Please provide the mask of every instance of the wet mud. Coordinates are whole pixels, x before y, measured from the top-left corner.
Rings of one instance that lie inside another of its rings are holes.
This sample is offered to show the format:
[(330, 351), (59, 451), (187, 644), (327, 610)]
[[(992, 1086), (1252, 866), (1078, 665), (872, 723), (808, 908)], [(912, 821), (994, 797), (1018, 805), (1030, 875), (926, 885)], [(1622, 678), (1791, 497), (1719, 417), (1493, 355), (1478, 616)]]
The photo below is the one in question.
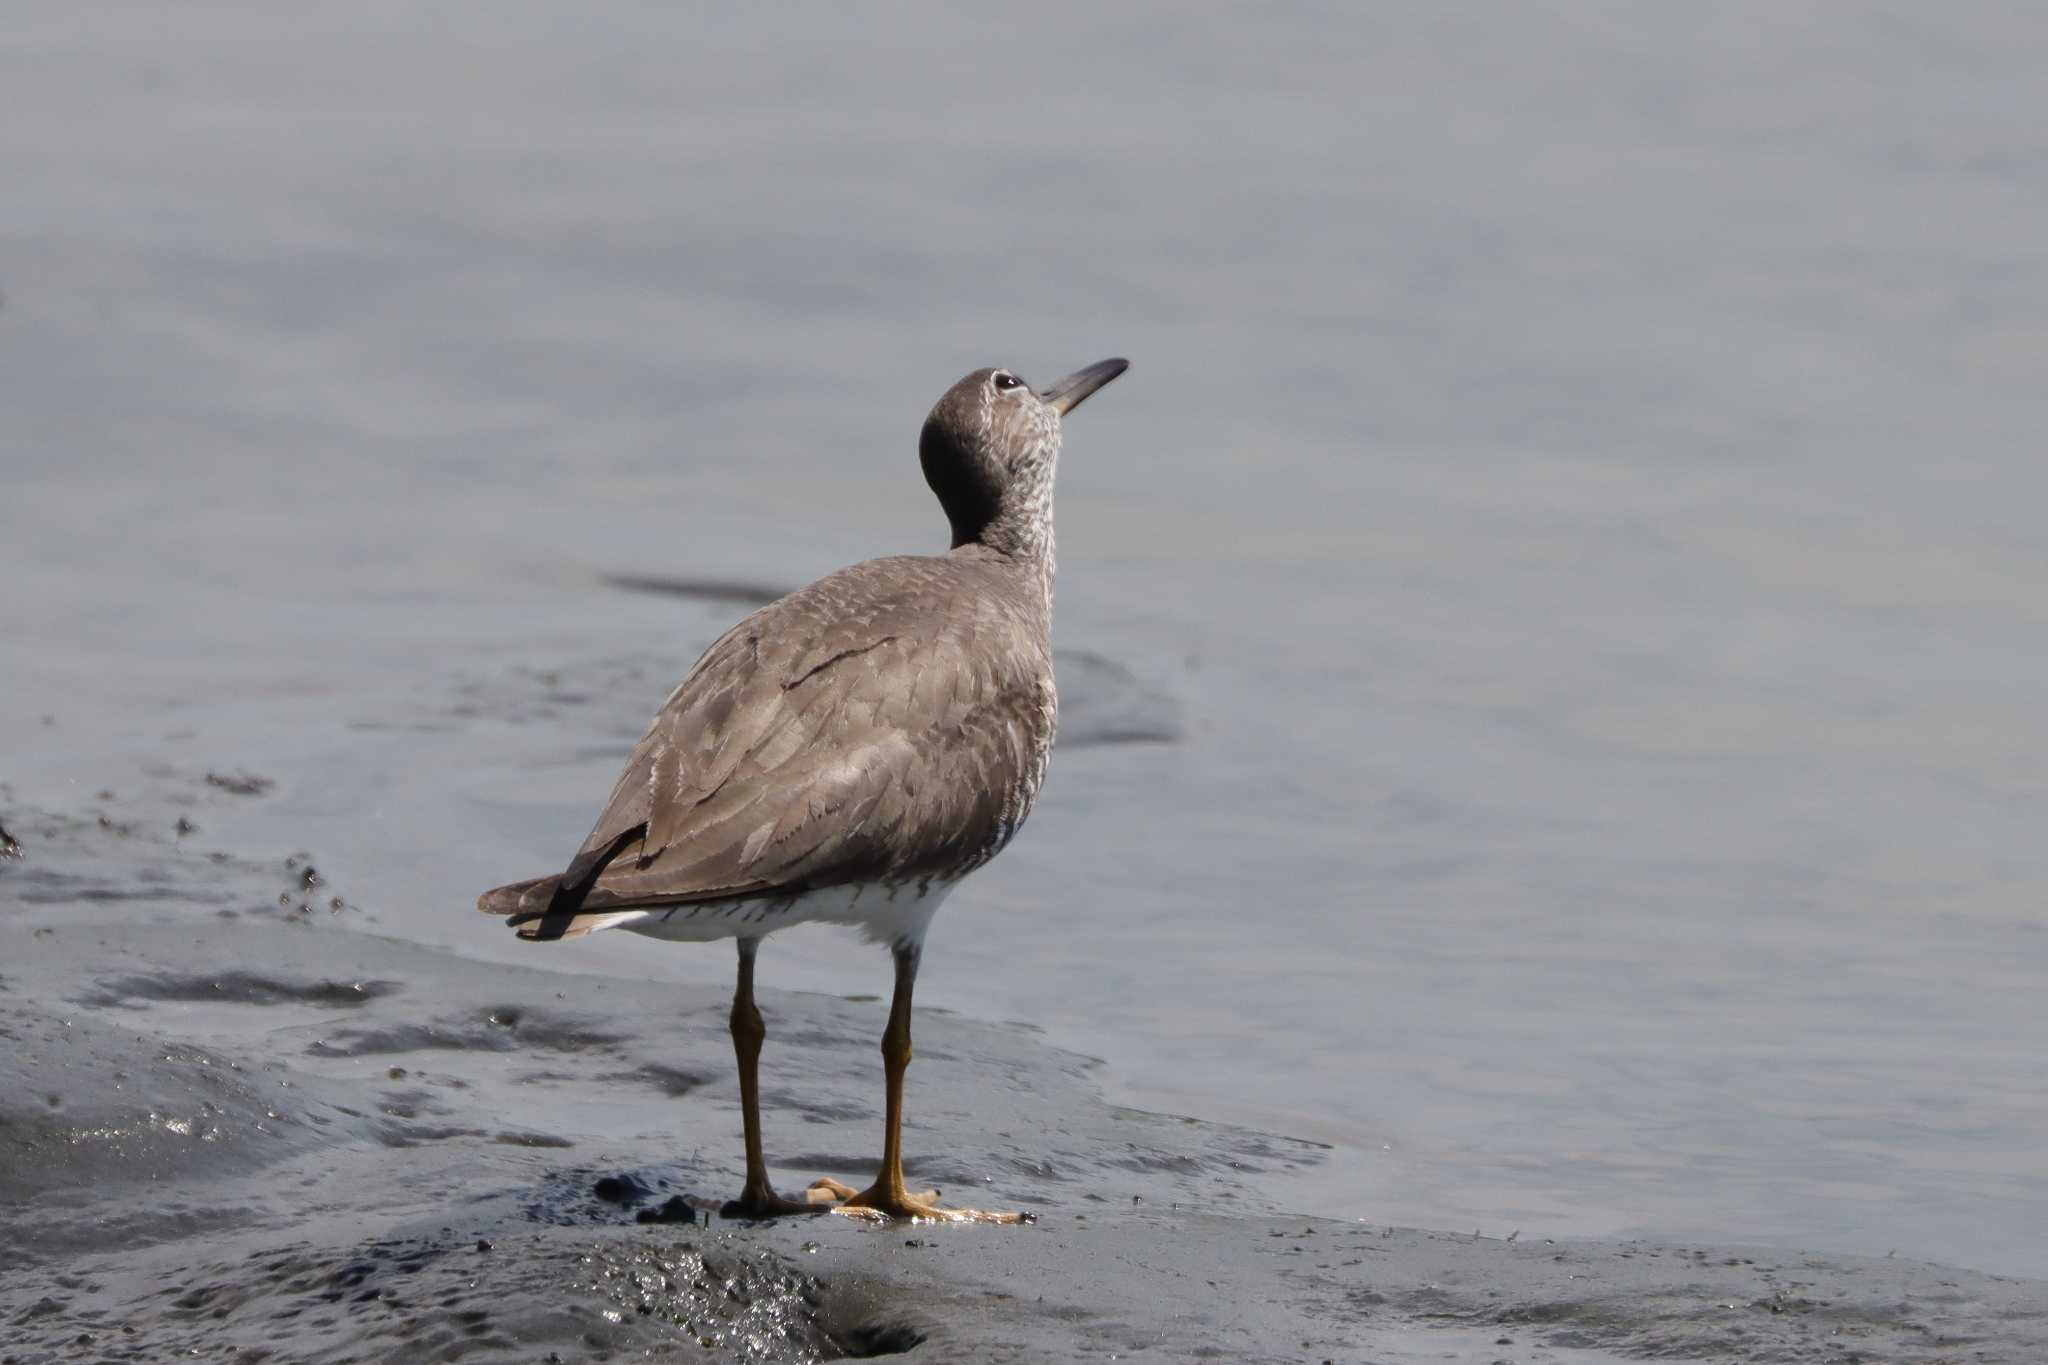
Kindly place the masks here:
[(772, 1251), (698, 1243), (679, 1237), (594, 1235), (589, 1230), (524, 1229), (496, 1240), (439, 1233), (384, 1236), (341, 1247), (295, 1242), (148, 1274), (95, 1276), (43, 1294), (2, 1321), (13, 1360), (158, 1360), (175, 1356), (244, 1362), (669, 1359), (790, 1361), (850, 1358), (891, 1329), (889, 1323), (834, 1322), (821, 1281)]
[[(198, 775), (165, 784), (108, 822), (88, 813), (10, 812), (36, 839), (33, 857), (0, 869), (0, 917), (23, 951), (0, 976), (0, 1354), (9, 1365), (198, 1358), (240, 1362), (931, 1359), (1047, 1362), (1145, 1351), (1160, 1359), (1585, 1362), (1632, 1358), (1732, 1361), (2037, 1361), (2048, 1351), (2044, 1286), (1920, 1264), (1728, 1249), (1482, 1238), (1303, 1217), (1275, 1200), (1325, 1162), (1321, 1144), (1104, 1103), (1091, 1059), (1045, 1046), (1031, 1030), (921, 1012), (905, 1142), (910, 1175), (959, 1204), (1030, 1209), (1040, 1221), (1021, 1228), (875, 1227), (821, 1213), (767, 1224), (718, 1217), (743, 1174), (724, 993), (481, 963), (360, 931), (353, 915), (301, 913), (292, 885), (312, 859), (224, 852), (176, 829), (180, 782), (241, 801)], [(823, 1175), (864, 1182), (879, 1144), (881, 1000), (765, 992), (764, 1123), (774, 1177), (788, 1189)]]

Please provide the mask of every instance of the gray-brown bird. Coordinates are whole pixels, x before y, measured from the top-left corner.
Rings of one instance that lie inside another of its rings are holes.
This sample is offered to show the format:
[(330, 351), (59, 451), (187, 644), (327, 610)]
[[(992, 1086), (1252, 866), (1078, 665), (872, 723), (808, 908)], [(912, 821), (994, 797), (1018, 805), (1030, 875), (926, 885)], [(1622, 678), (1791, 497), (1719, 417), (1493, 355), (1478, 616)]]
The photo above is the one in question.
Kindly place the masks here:
[[(1009, 369), (977, 369), (949, 389), (926, 418), (919, 447), (925, 477), (952, 525), (952, 546), (944, 555), (879, 558), (838, 571), (753, 613), (713, 644), (673, 693), (634, 752), (588, 839), (563, 873), (487, 891), (478, 908), (507, 917), (523, 939), (554, 940), (614, 927), (681, 942), (736, 938), (740, 965), (731, 1016), (745, 1126), (746, 1184), (726, 1215), (760, 1217), (827, 1209), (872, 1217), (1017, 1222), (1020, 1214), (944, 1209), (906, 1189), (901, 1162), (902, 1087), (911, 1054), (910, 1006), (924, 938), (934, 913), (961, 879), (1000, 853), (1028, 817), (1045, 774), (1058, 716), (1050, 637), (1054, 571), (1053, 490), (1064, 416), (1129, 366), (1111, 358), (1036, 392)], [(766, 1029), (752, 996), (755, 952), (766, 934), (807, 920), (852, 925), (893, 951), (896, 988), (881, 1046), (886, 1078), (885, 1143), (878, 1177), (866, 1191), (820, 1179), (798, 1201), (779, 1197), (769, 1181), (761, 1144), (757, 1064)]]

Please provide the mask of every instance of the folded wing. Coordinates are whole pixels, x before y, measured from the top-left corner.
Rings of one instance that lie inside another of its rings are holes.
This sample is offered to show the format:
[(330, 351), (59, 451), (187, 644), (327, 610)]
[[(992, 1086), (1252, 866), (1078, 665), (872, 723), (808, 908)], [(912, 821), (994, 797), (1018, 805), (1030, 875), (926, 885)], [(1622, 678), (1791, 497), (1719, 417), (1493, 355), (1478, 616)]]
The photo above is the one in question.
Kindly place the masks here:
[[(753, 614), (713, 645), (671, 697), (637, 747), (583, 849), (555, 884), (526, 883), (514, 903), (486, 899), (485, 908), (535, 920), (540, 937), (580, 912), (804, 890), (856, 881), (895, 881), (962, 872), (994, 855), (1020, 822), (1039, 778), (1054, 719), (1049, 672), (1036, 632), (1016, 629), (998, 596), (973, 611), (974, 578), (942, 560), (874, 561), (843, 571)], [(951, 611), (931, 610), (935, 593), (954, 602)]]

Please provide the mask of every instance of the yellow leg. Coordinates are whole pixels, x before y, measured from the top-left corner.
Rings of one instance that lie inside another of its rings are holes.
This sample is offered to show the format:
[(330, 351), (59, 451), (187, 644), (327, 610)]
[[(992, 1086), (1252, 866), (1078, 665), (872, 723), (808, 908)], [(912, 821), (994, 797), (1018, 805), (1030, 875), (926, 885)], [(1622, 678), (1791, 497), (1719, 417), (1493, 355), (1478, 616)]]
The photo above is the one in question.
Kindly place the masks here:
[(758, 1061), (765, 1036), (765, 1025), (753, 997), (753, 968), (758, 939), (740, 938), (738, 979), (729, 1023), (738, 1063), (745, 1140), (746, 1178), (741, 1196), (723, 1206), (723, 1216), (731, 1218), (765, 1218), (787, 1214), (820, 1212), (829, 1206), (822, 1202), (789, 1200), (777, 1195), (769, 1181), (763, 1153), (759, 1107)]
[(1030, 1214), (941, 1209), (933, 1201), (937, 1194), (914, 1196), (906, 1189), (901, 1160), (901, 1129), (904, 1077), (913, 1054), (910, 1028), (913, 988), (921, 954), (919, 946), (905, 944), (895, 949), (895, 984), (890, 1015), (881, 1043), (886, 1083), (885, 1140), (881, 1168), (874, 1185), (836, 1206), (834, 1212), (867, 1218), (967, 1222), (1012, 1223), (1033, 1221)]

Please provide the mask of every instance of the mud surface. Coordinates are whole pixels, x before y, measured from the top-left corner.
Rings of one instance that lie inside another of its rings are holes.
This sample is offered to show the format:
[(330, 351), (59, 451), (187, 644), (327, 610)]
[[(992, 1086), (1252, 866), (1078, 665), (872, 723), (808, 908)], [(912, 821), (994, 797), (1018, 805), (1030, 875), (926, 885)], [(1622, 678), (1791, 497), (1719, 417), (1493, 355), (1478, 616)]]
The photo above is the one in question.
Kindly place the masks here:
[[(1245, 1361), (2037, 1361), (2048, 1346), (2048, 1286), (1921, 1264), (1722, 1248), (1453, 1235), (1286, 1214), (1272, 1193), (1318, 1179), (1328, 1154), (1321, 1144), (1105, 1103), (1090, 1059), (1049, 1047), (1028, 1030), (921, 1011), (907, 1135), (910, 1176), (958, 1203), (1031, 1209), (1040, 1221), (1022, 1228), (874, 1227), (823, 1215), (771, 1224), (725, 1221), (715, 1212), (742, 1176), (724, 993), (480, 963), (353, 928), (349, 914), (294, 898), (307, 853), (264, 860), (204, 848), (165, 816), (243, 797), (198, 780), (191, 804), (138, 805), (121, 821), (17, 811), (34, 851), (0, 871), (0, 915), (27, 947), (0, 980), (0, 1361), (515, 1361), (632, 1359), (802, 1361), (883, 1356), (1025, 1362), (1122, 1356)], [(880, 999), (769, 992), (764, 1105), (770, 1160), (786, 1188), (823, 1174), (861, 1182), (872, 1168), (879, 1113)]]

